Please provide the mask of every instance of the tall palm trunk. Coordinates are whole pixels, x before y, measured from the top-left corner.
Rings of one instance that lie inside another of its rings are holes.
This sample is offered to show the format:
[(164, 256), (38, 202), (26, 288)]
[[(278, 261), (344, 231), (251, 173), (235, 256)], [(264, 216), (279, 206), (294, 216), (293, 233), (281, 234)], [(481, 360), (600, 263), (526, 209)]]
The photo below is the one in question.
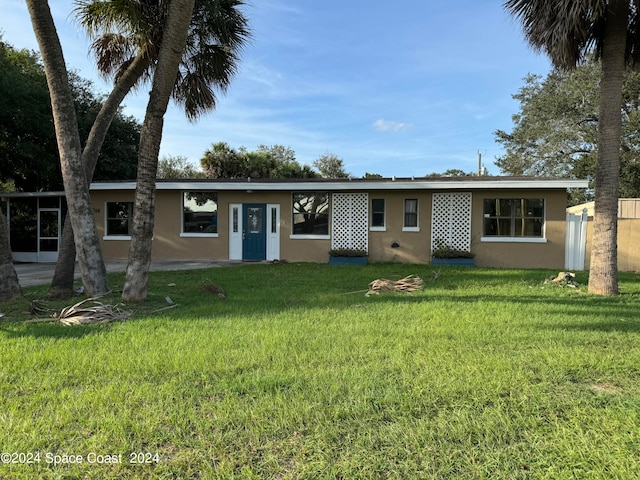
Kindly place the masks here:
[(6, 218), (0, 209), (0, 301), (11, 299), (23, 295), (20, 287), (16, 271), (13, 264), (8, 237), (7, 225)]
[(590, 261), (589, 292), (602, 295), (618, 295), (617, 238), (620, 155), (622, 120), (621, 114), (622, 100), (622, 89), (624, 81), (626, 44), (627, 38), (627, 25), (629, 14), (629, 0), (611, 0), (607, 7), (602, 56), (602, 66), (598, 140), (598, 158), (595, 182), (595, 208), (593, 242)]
[(103, 294), (109, 291), (105, 266), (103, 261), (90, 199), (84, 167), (81, 156), (81, 147), (74, 104), (62, 50), (47, 1), (37, 0), (26, 0), (45, 69), (50, 94), (61, 167), (66, 198), (73, 229), (85, 291), (91, 296)]
[[(87, 184), (90, 185), (97, 163), (99, 154), (109, 128), (123, 100), (142, 75), (149, 65), (149, 60), (147, 55), (140, 53), (116, 83), (112, 91), (102, 106), (93, 124), (86, 143), (82, 153), (82, 160), (84, 164)], [(51, 295), (60, 297), (72, 295), (73, 291), (74, 276), (76, 252), (73, 231), (68, 213), (64, 221), (59, 253), (51, 286)]]
[(155, 187), (159, 152), (163, 126), (163, 120), (171, 93), (175, 84), (178, 69), (186, 43), (188, 30), (194, 6), (195, 0), (173, 0), (170, 4), (158, 57), (158, 63), (154, 76), (148, 104), (142, 128), (139, 153), (137, 183), (133, 217), (132, 237), (122, 296), (125, 300), (143, 300), (147, 297), (148, 276), (151, 260), (151, 252), (154, 223)]

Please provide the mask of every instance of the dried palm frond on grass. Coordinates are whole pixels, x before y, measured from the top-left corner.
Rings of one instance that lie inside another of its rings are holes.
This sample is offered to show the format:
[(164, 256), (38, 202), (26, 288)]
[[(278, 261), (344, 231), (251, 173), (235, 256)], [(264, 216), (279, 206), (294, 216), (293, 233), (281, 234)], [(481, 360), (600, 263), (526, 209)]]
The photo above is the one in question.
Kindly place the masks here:
[(132, 316), (132, 311), (121, 309), (122, 304), (112, 305), (102, 303), (95, 300), (96, 297), (84, 300), (73, 305), (64, 308), (56, 316), (59, 321), (64, 325), (74, 325), (103, 323), (113, 321), (124, 320)]
[(374, 294), (378, 294), (381, 292), (395, 292), (410, 293), (419, 290), (423, 288), (423, 280), (419, 277), (412, 275), (408, 276), (396, 281), (385, 279), (378, 279), (369, 283), (369, 289), (367, 295)]
[(579, 285), (575, 279), (576, 275), (570, 272), (559, 272), (555, 278), (551, 277), (543, 282), (546, 284), (553, 284), (564, 287), (567, 286), (573, 288), (579, 288)]
[(55, 310), (46, 307), (46, 303), (41, 300), (33, 300), (30, 305), (29, 310), (30, 315), (51, 315), (55, 313)]

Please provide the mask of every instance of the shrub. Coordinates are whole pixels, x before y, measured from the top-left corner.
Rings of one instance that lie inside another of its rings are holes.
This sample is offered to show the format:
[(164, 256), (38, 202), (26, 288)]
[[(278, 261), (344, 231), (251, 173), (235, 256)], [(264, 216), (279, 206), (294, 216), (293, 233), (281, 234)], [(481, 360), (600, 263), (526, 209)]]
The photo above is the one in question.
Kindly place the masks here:
[(362, 249), (353, 249), (342, 248), (338, 249), (333, 249), (329, 251), (330, 256), (337, 257), (359, 257), (368, 256), (367, 250)]
[(440, 240), (435, 240), (436, 247), (432, 253), (432, 258), (474, 258), (475, 254), (469, 251), (462, 250), (456, 249), (450, 246), (444, 242)]

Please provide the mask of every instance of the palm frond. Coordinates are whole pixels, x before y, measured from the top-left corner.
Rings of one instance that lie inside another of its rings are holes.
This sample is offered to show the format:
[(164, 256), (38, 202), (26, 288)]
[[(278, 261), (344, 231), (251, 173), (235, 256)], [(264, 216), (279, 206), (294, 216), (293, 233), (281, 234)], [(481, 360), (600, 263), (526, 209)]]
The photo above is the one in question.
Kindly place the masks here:
[[(173, 93), (173, 98), (182, 105), (189, 120), (196, 120), (203, 112), (215, 108), (217, 95), (226, 91), (237, 71), (242, 49), (251, 36), (248, 21), (242, 10), (245, 4), (243, 0), (197, 0), (188, 35), (187, 43)], [(148, 80), (153, 72), (161, 40), (168, 2), (156, 0), (76, 0), (75, 16), (93, 40), (91, 49), (96, 58), (99, 71), (104, 75), (119, 78), (139, 52), (145, 52), (149, 59), (149, 68), (141, 80)]]
[(143, 10), (142, 5), (139, 1), (125, 0), (76, 0), (73, 12), (75, 17), (85, 29), (91, 38), (95, 38), (109, 31), (126, 32), (138, 28), (143, 20)]
[(602, 23), (605, 17), (607, 0), (585, 0), (581, 1), (567, 0), (508, 0), (504, 5), (507, 10), (521, 22), (524, 34), (527, 40), (533, 48), (546, 52), (556, 67), (565, 69), (574, 67), (583, 60), (589, 52), (600, 49), (602, 38)]
[(130, 61), (135, 54), (135, 46), (131, 44), (130, 39), (120, 34), (114, 33), (109, 34), (105, 34), (95, 39), (91, 45), (91, 49), (96, 57), (98, 71), (104, 76), (111, 76), (120, 65)]
[(94, 324), (129, 319), (134, 312), (122, 309), (123, 304), (112, 305), (103, 303), (96, 301), (97, 297), (93, 297), (64, 308), (56, 315), (61, 324), (68, 326), (73, 325)]

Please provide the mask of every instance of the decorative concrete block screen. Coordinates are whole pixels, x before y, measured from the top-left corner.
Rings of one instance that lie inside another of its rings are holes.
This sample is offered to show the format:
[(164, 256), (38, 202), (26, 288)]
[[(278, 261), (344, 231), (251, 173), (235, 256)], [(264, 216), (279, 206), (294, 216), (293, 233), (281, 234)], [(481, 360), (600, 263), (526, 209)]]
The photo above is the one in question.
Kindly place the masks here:
[(470, 251), (471, 247), (471, 225), (472, 195), (469, 191), (459, 193), (433, 193), (431, 251), (437, 247), (439, 243), (443, 243), (450, 247), (464, 251)]
[(332, 196), (332, 236), (331, 249), (360, 249), (368, 251), (368, 193), (334, 193)]

